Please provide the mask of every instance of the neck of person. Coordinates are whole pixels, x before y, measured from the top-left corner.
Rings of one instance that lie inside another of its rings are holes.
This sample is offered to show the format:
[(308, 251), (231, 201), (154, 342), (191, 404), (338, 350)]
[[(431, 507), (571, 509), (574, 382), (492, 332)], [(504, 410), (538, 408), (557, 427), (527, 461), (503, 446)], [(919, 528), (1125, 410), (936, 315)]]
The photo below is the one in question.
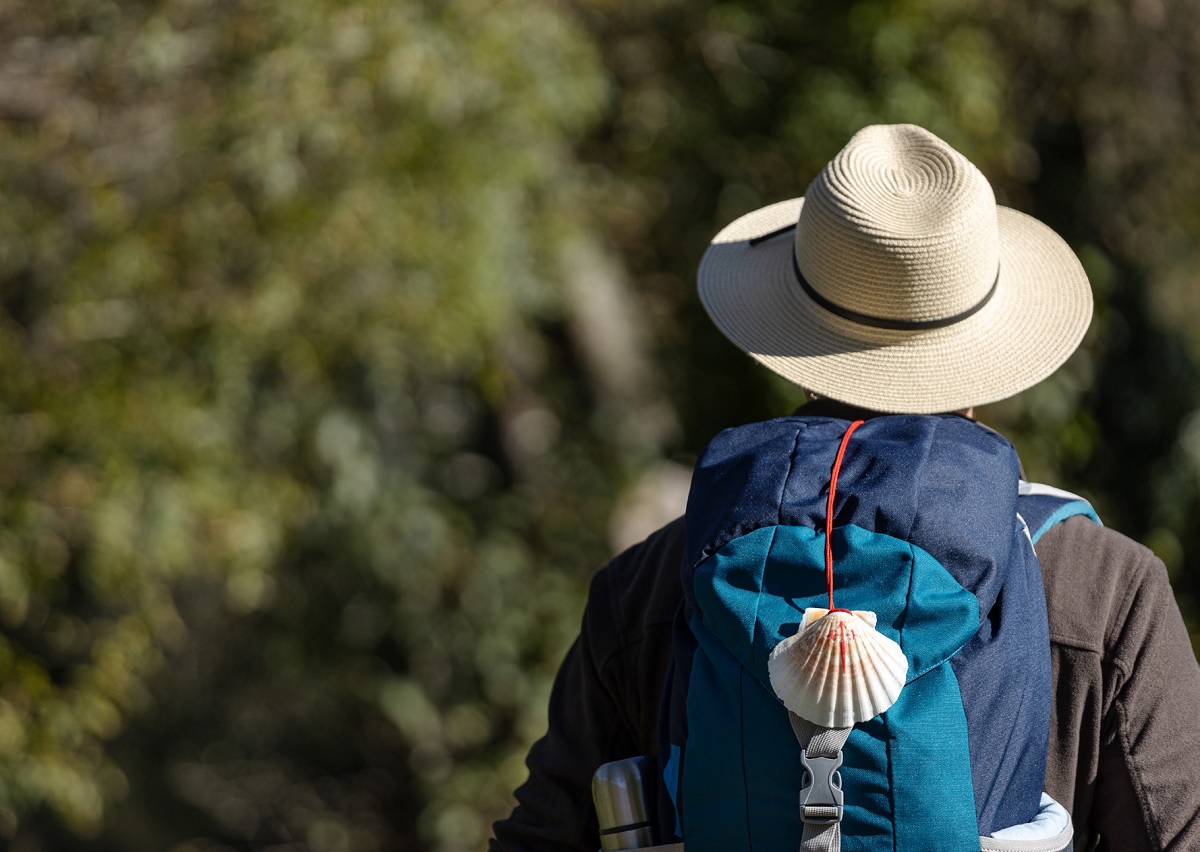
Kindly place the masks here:
[[(801, 415), (835, 417), (840, 419), (853, 420), (865, 420), (881, 416), (887, 416), (886, 413), (874, 411), (829, 398), (820, 396), (809, 391), (805, 390), (807, 401), (793, 413)], [(947, 413), (955, 414), (970, 420), (975, 420), (973, 407)]]

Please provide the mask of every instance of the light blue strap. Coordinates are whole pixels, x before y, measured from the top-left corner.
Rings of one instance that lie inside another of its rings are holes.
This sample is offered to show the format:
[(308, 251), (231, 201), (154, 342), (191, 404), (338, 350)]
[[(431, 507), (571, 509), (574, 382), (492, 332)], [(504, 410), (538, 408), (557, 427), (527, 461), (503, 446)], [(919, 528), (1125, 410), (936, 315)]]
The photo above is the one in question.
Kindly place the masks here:
[(1073, 830), (1070, 814), (1048, 794), (1043, 792), (1037, 815), (1033, 821), (994, 832), (990, 837), (980, 837), (981, 852), (1067, 852), (1071, 847), (1073, 839)]
[(1032, 543), (1036, 544), (1042, 535), (1054, 526), (1070, 517), (1078, 515), (1086, 517), (1099, 525), (1103, 525), (1095, 510), (1087, 500), (1077, 494), (1045, 484), (1028, 482), (1021, 480), (1018, 489), (1018, 506), (1022, 523), (1028, 521), (1027, 528)]

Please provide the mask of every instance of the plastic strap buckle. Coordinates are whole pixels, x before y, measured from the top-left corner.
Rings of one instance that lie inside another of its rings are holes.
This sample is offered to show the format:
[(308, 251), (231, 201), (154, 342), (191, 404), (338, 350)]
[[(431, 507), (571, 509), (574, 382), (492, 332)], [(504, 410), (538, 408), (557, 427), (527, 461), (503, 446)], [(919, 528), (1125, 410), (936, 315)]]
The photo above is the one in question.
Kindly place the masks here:
[(840, 749), (834, 757), (809, 756), (806, 751), (802, 751), (801, 760), (805, 775), (800, 794), (800, 809), (803, 822), (818, 825), (831, 825), (839, 823), (842, 818), (844, 801), (839, 768), (843, 761)]

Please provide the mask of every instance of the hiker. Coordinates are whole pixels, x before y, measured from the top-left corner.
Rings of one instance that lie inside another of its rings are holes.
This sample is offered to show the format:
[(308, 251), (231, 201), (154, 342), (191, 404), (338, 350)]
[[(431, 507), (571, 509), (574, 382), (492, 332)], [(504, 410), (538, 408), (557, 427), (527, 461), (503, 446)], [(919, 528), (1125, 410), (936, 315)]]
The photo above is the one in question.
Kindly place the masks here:
[[(1042, 222), (996, 204), (991, 188), (978, 170), (940, 139), (917, 126), (871, 126), (857, 133), (799, 198), (773, 204), (737, 219), (714, 238), (699, 268), (699, 294), (713, 321), (732, 342), (769, 369), (804, 388), (811, 400), (790, 417), (743, 434), (797, 435), (783, 455), (823, 429), (840, 441), (831, 479), (828, 458), (812, 461), (812, 499), (829, 492), (823, 539), (815, 507), (811, 529), (798, 532), (797, 543), (832, 541), (837, 465), (868, 453), (897, 430), (930, 435), (953, 434), (984, 448), (983, 455), (1012, 453), (1004, 439), (971, 421), (975, 407), (1015, 395), (1047, 377), (1074, 352), (1090, 322), (1093, 302), (1085, 272), (1064, 241)], [(1043, 789), (1074, 821), (1074, 849), (1200, 850), (1200, 672), (1162, 563), (1150, 551), (1076, 509), (1056, 510), (1044, 522), (1021, 528), (1040, 565), (1045, 606), (1033, 614), (1048, 623), (1048, 735), (1024, 730), (1023, 705), (1011, 715), (1014, 738), (1032, 737), (1013, 760), (1037, 756), (1046, 741)], [(579, 636), (559, 671), (550, 701), (548, 733), (529, 751), (529, 780), (517, 790), (518, 807), (495, 825), (491, 850), (597, 850), (602, 845), (591, 790), (594, 772), (611, 761), (645, 755), (669, 786), (677, 755), (665, 754), (663, 698), (671, 693), (684, 582), (680, 571), (699, 549), (680, 518), (616, 557), (593, 578)], [(674, 791), (654, 803), (660, 836), (679, 829)], [(702, 468), (727, 474), (719, 458), (699, 464), (688, 513), (716, 512), (697, 491)], [(956, 451), (929, 438), (923, 451), (945, 467)], [(810, 459), (799, 452), (782, 463), (784, 486)], [(1015, 473), (996, 500), (1019, 506)], [(844, 489), (838, 521), (874, 495), (857, 495), (847, 504)], [(1046, 488), (1040, 492), (1067, 508), (1086, 504)], [(832, 615), (835, 576), (846, 568), (828, 564)], [(952, 503), (958, 485), (940, 483)], [(1022, 501), (1037, 491), (1021, 485)], [(964, 502), (977, 484), (965, 482)]]

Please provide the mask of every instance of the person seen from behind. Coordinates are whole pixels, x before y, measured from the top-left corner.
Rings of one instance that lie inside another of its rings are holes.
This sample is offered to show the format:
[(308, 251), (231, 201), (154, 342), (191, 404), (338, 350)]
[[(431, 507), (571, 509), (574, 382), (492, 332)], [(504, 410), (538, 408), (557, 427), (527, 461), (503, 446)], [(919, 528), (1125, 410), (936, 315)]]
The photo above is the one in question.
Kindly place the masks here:
[[(917, 464), (922, 492), (948, 494), (938, 510), (916, 506), (912, 541), (944, 522), (953, 536), (976, 482), (955, 483), (958, 441), (1012, 455), (1011, 446), (972, 418), (976, 407), (1016, 395), (1050, 376), (1076, 350), (1090, 322), (1093, 302), (1085, 272), (1065, 241), (1036, 219), (996, 204), (988, 181), (966, 158), (920, 126), (872, 126), (859, 131), (799, 197), (745, 214), (716, 234), (699, 267), (699, 296), (715, 324), (740, 350), (807, 392), (810, 401), (790, 416), (758, 428), (787, 433), (778, 491), (812, 492), (811, 528), (792, 533), (798, 553), (808, 542), (833, 541), (815, 500), (827, 498), (838, 523), (877, 498), (880, 506), (860, 527), (891, 512), (892, 490), (879, 497), (840, 490), (835, 513), (830, 465), (800, 450), (821, 429), (841, 437), (835, 471), (845, 458), (847, 482), (871, 482), (870, 447), (884, 445), (891, 434), (928, 436)], [(1058, 509), (1035, 528), (1018, 513), (1011, 523), (1041, 567), (1033, 614), (1049, 627), (1045, 694), (1016, 698), (1003, 682), (983, 685), (996, 697), (985, 738), (972, 726), (990, 710), (967, 707), (964, 725), (972, 764), (1024, 765), (1016, 773), (1036, 797), (1042, 791), (1073, 823), (1073, 848), (1121, 852), (1200, 850), (1200, 671), (1161, 561), (1136, 542), (1096, 522), (1071, 494), (1025, 483), (1023, 474), (998, 490), (1005, 506), (1032, 506), (1040, 496)], [(719, 556), (732, 535), (703, 543), (700, 517), (743, 510), (697, 492), (703, 488), (725, 487), (705, 472), (721, 461), (701, 461), (687, 514), (622, 553), (593, 578), (579, 636), (559, 670), (549, 707), (549, 730), (528, 753), (529, 778), (517, 791), (514, 811), (495, 824), (491, 852), (595, 851), (605, 843), (592, 799), (592, 779), (609, 762), (642, 755), (650, 766), (648, 820), (660, 844), (682, 843), (695, 852), (708, 847), (705, 811), (723, 808), (722, 791), (754, 787), (754, 779), (703, 779), (704, 748), (747, 749), (757, 733), (746, 724), (704, 741), (704, 719), (718, 718), (703, 704), (691, 656), (681, 656), (680, 641), (704, 647), (705, 615), (692, 590), (705, 559)], [(872, 820), (854, 754), (900, 760), (878, 743), (888, 739), (888, 714), (917, 716), (920, 673), (909, 654), (907, 679), (894, 706), (872, 719), (855, 720), (844, 751), (834, 822), (850, 837), (853, 824)], [(1003, 835), (1005, 789), (991, 790), (976, 774), (966, 780), (966, 803), (945, 803), (976, 816), (983, 849), (992, 835)], [(782, 816), (781, 848), (838, 848), (803, 806)], [(943, 848), (899, 839), (907, 818), (896, 789), (879, 800), (893, 810), (886, 849)], [(968, 646), (1006, 628), (998, 614), (1007, 592), (979, 611)], [(915, 800), (935, 798), (941, 780), (889, 778), (892, 785), (916, 784)], [(691, 702), (686, 708), (688, 730), (671, 740), (664, 728), (677, 725), (665, 704)], [(804, 769), (790, 756), (777, 759), (809, 788), (815, 769)], [(1047, 707), (1048, 734), (1026, 728), (1038, 705)], [(746, 616), (748, 648), (761, 640), (759, 614)], [(806, 741), (781, 743), (780, 755), (810, 754)], [(1030, 648), (1045, 647), (1047, 627), (1029, 633)], [(741, 484), (739, 506), (765, 497)], [(980, 676), (954, 669), (964, 692)], [(774, 848), (773, 842), (733, 843), (747, 848)], [(829, 605), (817, 613), (837, 612), (830, 578)], [(775, 708), (784, 726), (792, 706)], [(958, 470), (973, 471), (963, 449)]]

